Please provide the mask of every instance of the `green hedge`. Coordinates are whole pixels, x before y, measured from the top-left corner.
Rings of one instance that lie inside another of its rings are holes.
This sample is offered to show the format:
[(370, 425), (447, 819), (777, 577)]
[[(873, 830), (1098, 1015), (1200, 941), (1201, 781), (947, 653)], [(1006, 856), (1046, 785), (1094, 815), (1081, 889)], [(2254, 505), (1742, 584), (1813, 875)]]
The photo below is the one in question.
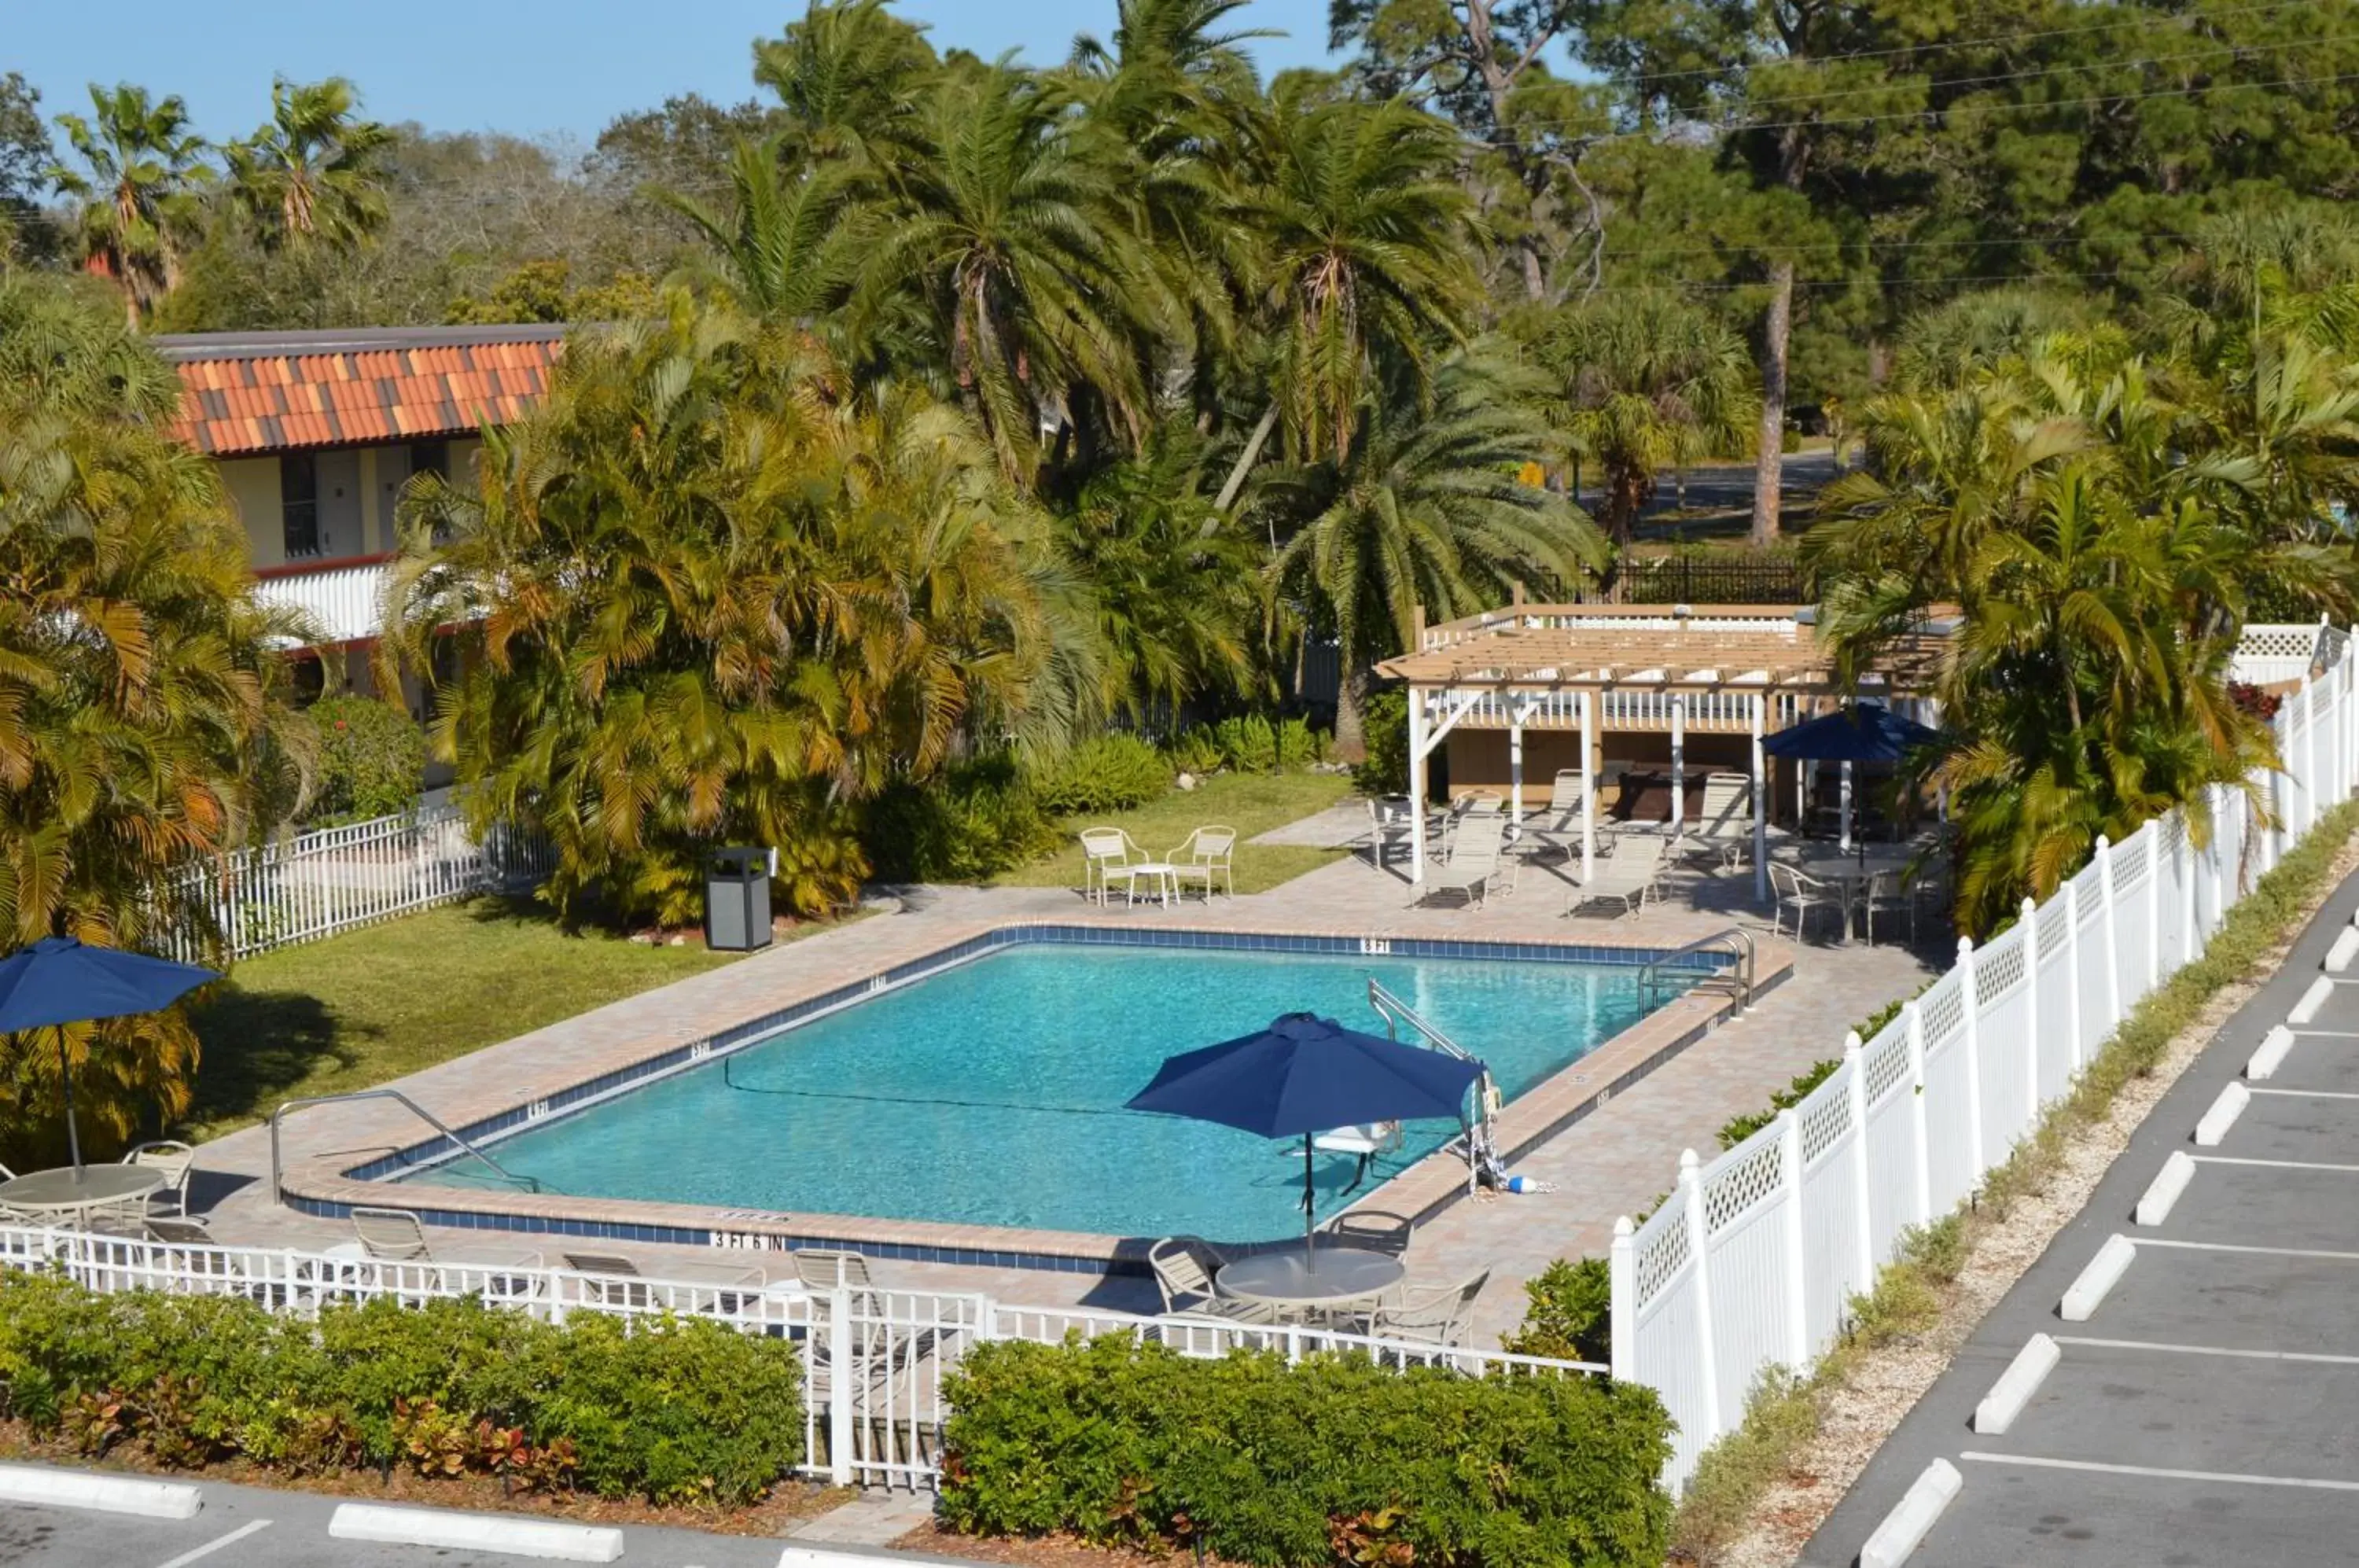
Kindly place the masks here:
[(1173, 786), (1173, 768), (1168, 758), (1151, 743), (1128, 734), (1108, 734), (1084, 741), (1042, 769), (1033, 784), (1041, 809), (1057, 816), (1102, 813), (1133, 808), (1161, 796)]
[(191, 1468), (234, 1455), (292, 1475), (349, 1467), (409, 1465), (429, 1475), (499, 1473), (511, 1483), (679, 1502), (749, 1503), (802, 1460), (801, 1372), (793, 1345), (705, 1322), (651, 1320), (633, 1325), (597, 1312), (576, 1313), (561, 1327), (468, 1298), (410, 1310), (387, 1301), (323, 1308), (316, 1323), (269, 1312), (244, 1298), (93, 1293), (55, 1276), (0, 1275), (0, 1406), (39, 1435), (62, 1437), (91, 1456), (133, 1449), (167, 1466)]
[(1657, 1480), (1669, 1453), (1670, 1422), (1651, 1388), (1574, 1377), (1469, 1377), (1442, 1369), (1386, 1370), (1358, 1357), (1314, 1356), (1290, 1367), (1276, 1355), (1240, 1353), (1220, 1361), (1186, 1360), (1169, 1348), (1112, 1335), (1055, 1346), (1010, 1341), (976, 1346), (944, 1383), (951, 1408), (939, 1518), (962, 1532), (1036, 1536), (1068, 1530), (1095, 1543), (1196, 1547), (1261, 1568), (1322, 1568), (1332, 1563), (1453, 1564), (1453, 1568), (1603, 1568), (1663, 1563), (1671, 1505)]
[(1057, 847), (1060, 838), (1045, 815), (1033, 789), (1012, 756), (996, 756), (958, 764), (925, 785), (903, 780), (890, 787), (867, 806), (862, 837), (876, 876), (887, 882), (952, 882), (976, 880), (1018, 866)]

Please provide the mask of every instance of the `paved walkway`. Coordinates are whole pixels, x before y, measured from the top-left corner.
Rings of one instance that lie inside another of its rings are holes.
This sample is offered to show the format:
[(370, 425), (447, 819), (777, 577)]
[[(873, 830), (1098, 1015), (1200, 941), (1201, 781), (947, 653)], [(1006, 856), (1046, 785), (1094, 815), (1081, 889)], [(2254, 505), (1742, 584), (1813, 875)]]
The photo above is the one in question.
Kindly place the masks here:
[[(2359, 1503), (2359, 978), (2340, 979), (2315, 1020), (2298, 1025), (2282, 1063), (2264, 1077), (2245, 1077), (2247, 1060), (2316, 979), (2333, 940), (2352, 930), (2359, 877), (2334, 893), (2278, 974), (2228, 1024), (2157, 1105), (2079, 1215), (1984, 1321), (1805, 1550), (1801, 1562), (1821, 1568), (1848, 1568), (1902, 1496), (1938, 1459), (1962, 1475), (1962, 1487), (1911, 1556), (1909, 1568), (2067, 1564), (2073, 1568), (2207, 1568), (2224, 1563), (2350, 1563)], [(2010, 1423), (1984, 1431), (1976, 1409), (2035, 1336), (2045, 1334), (2061, 1353)], [(2068, 1322), (2062, 1305), (2115, 1236), (2135, 1246), (2131, 1262), (2088, 1312)], [(2192, 1177), (2164, 1214), (2137, 1213), (2158, 1174), (2180, 1155), (2193, 1160)], [(2215, 1145), (2197, 1144), (2194, 1131), (2233, 1083), (2249, 1088), (2250, 1101)]]
[[(1747, 875), (1686, 877), (1667, 901), (1633, 919), (1561, 916), (1569, 886), (1554, 869), (1525, 869), (1520, 887), (1480, 908), (1409, 908), (1400, 866), (1380, 872), (1353, 856), (1263, 894), (1180, 908), (1099, 910), (1065, 889), (932, 887), (907, 890), (899, 909), (610, 1006), (413, 1075), (399, 1086), (454, 1126), (593, 1075), (620, 1054), (640, 1056), (1011, 920), (1041, 920), (1502, 940), (1539, 937), (1670, 947), (1739, 921), (1759, 926)], [(1915, 992), (1938, 970), (1940, 942), (1930, 954), (1896, 945), (1802, 946), (1782, 989), (1516, 1163), (1518, 1170), (1555, 1185), (1554, 1192), (1458, 1203), (1421, 1228), (1411, 1256), (1413, 1281), (1440, 1284), (1490, 1269), (1493, 1280), (1477, 1305), (1476, 1343), (1487, 1344), (1522, 1315), (1520, 1281), (1556, 1258), (1603, 1248), (1614, 1215), (1638, 1208), (1671, 1184), (1681, 1148), (1712, 1153), (1713, 1130), (1732, 1116), (1760, 1108), (1770, 1092), (1816, 1060), (1838, 1052), (1844, 1030), (1889, 1000)], [(195, 1197), (224, 1240), (303, 1246), (347, 1237), (345, 1225), (297, 1216), (267, 1202), (267, 1132), (255, 1127), (208, 1144), (199, 1153)], [(1016, 1301), (1152, 1309), (1156, 1298), (1145, 1280), (896, 1261), (876, 1267), (880, 1281), (913, 1289), (980, 1290)], [(419, 1126), (379, 1101), (309, 1109), (288, 1118), (288, 1159), (415, 1142)], [(670, 1248), (629, 1248), (652, 1273)]]

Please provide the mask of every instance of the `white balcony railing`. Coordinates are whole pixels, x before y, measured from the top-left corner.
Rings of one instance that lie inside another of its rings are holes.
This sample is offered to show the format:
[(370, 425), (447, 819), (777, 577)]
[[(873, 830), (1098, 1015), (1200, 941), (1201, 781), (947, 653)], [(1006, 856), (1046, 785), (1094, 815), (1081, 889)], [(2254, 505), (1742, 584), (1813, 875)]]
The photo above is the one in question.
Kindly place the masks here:
[(323, 564), (317, 570), (277, 570), (257, 582), (257, 594), (266, 604), (288, 606), (305, 615), (314, 633), (329, 643), (343, 643), (373, 638), (379, 636), (387, 563), (379, 558)]

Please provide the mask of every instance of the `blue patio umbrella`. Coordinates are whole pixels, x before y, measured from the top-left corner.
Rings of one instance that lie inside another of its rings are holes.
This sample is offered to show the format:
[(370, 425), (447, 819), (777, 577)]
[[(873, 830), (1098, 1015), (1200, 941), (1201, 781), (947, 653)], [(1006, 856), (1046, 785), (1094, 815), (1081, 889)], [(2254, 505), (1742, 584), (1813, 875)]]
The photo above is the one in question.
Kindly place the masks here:
[(1306, 1247), (1312, 1229), (1312, 1134), (1381, 1121), (1462, 1116), (1466, 1093), (1485, 1074), (1483, 1063), (1343, 1027), (1333, 1020), (1303, 1012), (1282, 1015), (1263, 1031), (1168, 1058), (1149, 1084), (1127, 1102), (1127, 1108), (1212, 1122), (1273, 1138), (1299, 1136), (1303, 1138)]
[(220, 975), (213, 971), (125, 950), (90, 946), (71, 936), (41, 939), (0, 961), (0, 1033), (16, 1033), (45, 1027), (57, 1028), (70, 1153), (78, 1180), (82, 1167), (62, 1025), (158, 1011)]
[(1767, 754), (1788, 759), (1832, 761), (1897, 761), (1908, 750), (1940, 743), (1940, 733), (1877, 703), (1862, 705), (1807, 720), (1764, 738), (1762, 745)]

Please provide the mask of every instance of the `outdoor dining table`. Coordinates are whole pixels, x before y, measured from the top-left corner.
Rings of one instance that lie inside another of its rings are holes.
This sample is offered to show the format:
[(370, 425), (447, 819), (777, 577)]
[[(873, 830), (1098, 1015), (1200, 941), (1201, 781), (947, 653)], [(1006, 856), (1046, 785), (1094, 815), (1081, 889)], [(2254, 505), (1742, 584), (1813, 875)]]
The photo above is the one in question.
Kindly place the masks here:
[(77, 1171), (68, 1166), (27, 1173), (0, 1183), (0, 1211), (71, 1217), (103, 1209), (125, 1207), (167, 1185), (164, 1173), (149, 1166), (98, 1165)]
[(1277, 1310), (1282, 1315), (1325, 1312), (1374, 1300), (1406, 1279), (1406, 1266), (1400, 1258), (1372, 1250), (1339, 1246), (1321, 1246), (1312, 1253), (1297, 1245), (1241, 1258), (1221, 1268), (1214, 1279), (1223, 1295)]
[(1819, 855), (1804, 855), (1794, 863), (1809, 876), (1834, 886), (1840, 898), (1843, 917), (1842, 944), (1850, 943), (1853, 916), (1864, 899), (1869, 884), (1880, 877), (1898, 877), (1914, 863), (1914, 855), (1875, 854), (1863, 858), (1853, 853), (1834, 853)]

